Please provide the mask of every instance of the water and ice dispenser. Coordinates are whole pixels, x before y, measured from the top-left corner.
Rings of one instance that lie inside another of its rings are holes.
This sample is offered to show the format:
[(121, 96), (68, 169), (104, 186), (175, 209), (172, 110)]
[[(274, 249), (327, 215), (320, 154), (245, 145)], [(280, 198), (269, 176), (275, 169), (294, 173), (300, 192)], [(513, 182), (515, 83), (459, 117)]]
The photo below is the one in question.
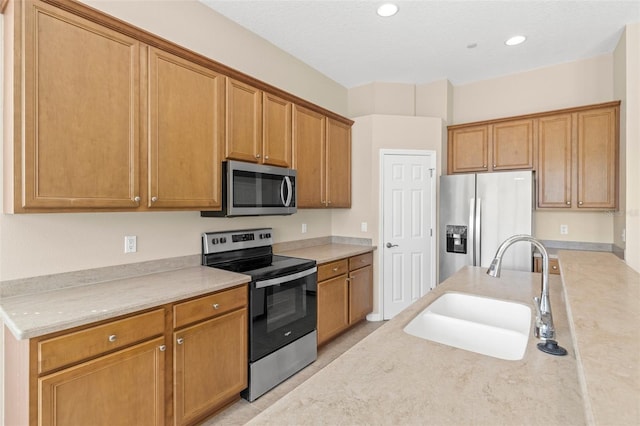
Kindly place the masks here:
[(467, 226), (455, 225), (446, 225), (446, 251), (452, 253), (456, 253), (467, 254)]

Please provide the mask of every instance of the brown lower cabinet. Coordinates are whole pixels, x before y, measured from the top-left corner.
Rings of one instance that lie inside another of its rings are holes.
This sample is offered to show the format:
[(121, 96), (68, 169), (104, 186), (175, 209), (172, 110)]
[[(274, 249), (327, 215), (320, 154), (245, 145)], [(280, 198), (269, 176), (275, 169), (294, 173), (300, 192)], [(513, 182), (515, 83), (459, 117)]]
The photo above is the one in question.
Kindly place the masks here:
[[(549, 273), (552, 274), (560, 275), (560, 272), (558, 259), (554, 258), (550, 259), (549, 260)], [(534, 272), (538, 272), (538, 273), (542, 272), (542, 258), (538, 257), (534, 257)]]
[(247, 287), (244, 285), (154, 309), (27, 340), (16, 340), (6, 327), (5, 329), (5, 424), (38, 426), (59, 425), (135, 425), (194, 424), (229, 404), (247, 386)]
[(320, 265), (318, 269), (318, 311), (317, 315), (318, 345), (321, 345), (340, 334), (356, 323), (365, 318), (373, 309), (373, 271), (372, 266), (373, 256), (372, 251), (364, 254), (327, 263)]

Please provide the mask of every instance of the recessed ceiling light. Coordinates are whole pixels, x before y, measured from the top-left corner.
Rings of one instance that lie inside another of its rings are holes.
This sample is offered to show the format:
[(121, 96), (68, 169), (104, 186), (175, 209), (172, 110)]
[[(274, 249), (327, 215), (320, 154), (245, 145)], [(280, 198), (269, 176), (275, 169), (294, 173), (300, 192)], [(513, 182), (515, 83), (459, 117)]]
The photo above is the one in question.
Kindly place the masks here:
[(378, 15), (382, 17), (389, 17), (394, 15), (398, 12), (398, 8), (399, 9), (397, 5), (392, 3), (385, 3), (378, 7), (377, 12)]
[(509, 46), (513, 46), (518, 45), (522, 43), (526, 40), (526, 37), (522, 35), (516, 35), (518, 36), (514, 36), (505, 41), (505, 44)]

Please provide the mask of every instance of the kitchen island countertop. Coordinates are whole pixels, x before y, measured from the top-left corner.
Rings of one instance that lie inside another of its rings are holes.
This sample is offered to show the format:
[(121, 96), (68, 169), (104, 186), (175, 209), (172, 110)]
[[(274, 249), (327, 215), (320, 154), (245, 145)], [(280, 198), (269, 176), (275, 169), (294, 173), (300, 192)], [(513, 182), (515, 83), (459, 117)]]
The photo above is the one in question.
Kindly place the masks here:
[[(485, 424), (607, 425), (639, 424), (638, 404), (640, 392), (637, 358), (639, 342), (626, 340), (639, 326), (637, 311), (624, 309), (621, 317), (615, 317), (617, 299), (635, 298), (625, 304), (638, 304), (638, 275), (612, 254), (587, 252), (588, 259), (580, 252), (559, 252), (564, 278), (577, 281), (563, 285), (560, 276), (550, 276), (550, 294), (558, 342), (570, 352), (564, 358), (541, 353), (536, 347), (537, 341), (531, 332), (524, 359), (517, 361), (506, 361), (431, 342), (404, 333), (403, 328), (434, 299), (448, 291), (457, 291), (531, 304), (532, 297), (540, 293), (540, 274), (504, 271), (499, 279), (488, 277), (484, 268), (466, 267), (401, 313), (249, 422), (256, 425), (283, 424), (428, 424), (438, 425)], [(601, 305), (607, 316), (607, 330), (594, 327), (596, 320), (582, 320), (599, 301), (588, 299), (596, 285), (604, 292), (617, 294)], [(616, 281), (603, 279), (601, 274), (589, 274), (594, 268), (609, 272)], [(616, 324), (630, 321), (622, 332), (609, 334)], [(615, 344), (616, 354), (608, 354), (601, 349)], [(623, 286), (620, 293), (609, 287)], [(583, 342), (592, 346), (583, 349)]]

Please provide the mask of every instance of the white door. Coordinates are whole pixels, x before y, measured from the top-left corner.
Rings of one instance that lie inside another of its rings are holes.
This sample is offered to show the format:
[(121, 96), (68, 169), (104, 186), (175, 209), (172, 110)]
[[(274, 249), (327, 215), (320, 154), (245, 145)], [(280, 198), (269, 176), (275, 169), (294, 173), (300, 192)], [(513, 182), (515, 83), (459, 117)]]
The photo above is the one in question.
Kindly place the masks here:
[(419, 151), (404, 154), (382, 151), (382, 226), (381, 239), (379, 248), (382, 252), (383, 300), (383, 319), (390, 319), (426, 293), (435, 286), (435, 193), (435, 153), (431, 151)]

